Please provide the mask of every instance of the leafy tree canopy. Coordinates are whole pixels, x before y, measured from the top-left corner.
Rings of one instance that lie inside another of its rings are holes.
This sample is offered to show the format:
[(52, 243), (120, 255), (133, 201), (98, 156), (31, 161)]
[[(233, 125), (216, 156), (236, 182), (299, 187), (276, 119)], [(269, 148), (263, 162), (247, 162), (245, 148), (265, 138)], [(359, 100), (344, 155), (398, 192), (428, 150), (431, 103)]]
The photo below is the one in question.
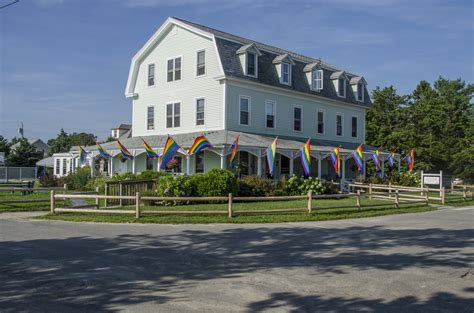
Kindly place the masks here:
[(50, 153), (51, 155), (55, 153), (68, 152), (74, 146), (80, 145), (83, 146), (87, 146), (95, 144), (96, 140), (96, 136), (92, 134), (83, 132), (79, 133), (75, 132), (71, 134), (67, 134), (62, 128), (56, 138), (48, 140), (48, 144), (50, 147)]
[(19, 139), (19, 145), (13, 149), (11, 151), (7, 158), (7, 162), (8, 166), (28, 167), (32, 167), (36, 166), (36, 162), (43, 158), (43, 151), (36, 151), (36, 148), (29, 143), (26, 139)]

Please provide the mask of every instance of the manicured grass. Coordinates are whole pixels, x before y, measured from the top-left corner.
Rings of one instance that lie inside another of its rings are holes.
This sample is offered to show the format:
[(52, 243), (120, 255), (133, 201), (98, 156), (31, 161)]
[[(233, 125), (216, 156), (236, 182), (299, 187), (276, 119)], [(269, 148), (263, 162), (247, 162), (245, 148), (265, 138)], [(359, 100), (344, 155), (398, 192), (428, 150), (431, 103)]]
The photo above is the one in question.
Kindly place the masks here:
[[(19, 192), (12, 193), (10, 192), (0, 192), (0, 208), (0, 213), (5, 212), (31, 211), (40, 211), (49, 209), (50, 205), (50, 194), (47, 192), (36, 192), (28, 194), (23, 195)], [(46, 200), (43, 202), (19, 203), (1, 203), (4, 200), (8, 201), (13, 200)]]
[[(355, 208), (327, 209), (318, 209), (318, 207), (339, 205), (340, 206), (354, 204), (355, 199), (325, 199), (323, 200), (313, 200), (313, 210), (311, 214), (304, 212), (297, 212), (293, 213), (240, 215), (234, 217), (230, 219), (225, 215), (144, 215), (137, 220), (133, 215), (126, 214), (70, 213), (49, 214), (38, 218), (49, 220), (59, 220), (79, 222), (99, 222), (122, 223), (151, 223), (174, 224), (231, 223), (263, 223), (286, 222), (317, 221), (340, 219), (369, 217), (393, 214), (398, 214), (420, 212), (435, 210), (434, 208), (428, 206), (417, 204), (406, 204), (397, 209), (393, 204), (388, 204), (384, 202), (376, 200), (365, 200), (361, 203), (381, 203), (380, 207), (363, 208), (359, 210)], [(303, 200), (296, 201), (261, 202), (247, 203), (235, 203), (233, 207), (235, 211), (293, 208), (305, 208), (307, 202)], [(154, 211), (165, 210), (187, 210), (191, 212), (199, 210), (207, 210), (211, 211), (227, 209), (227, 203), (221, 204), (204, 204), (158, 207), (159, 206), (142, 206), (143, 211), (150, 210)], [(125, 207), (121, 209), (131, 209)]]

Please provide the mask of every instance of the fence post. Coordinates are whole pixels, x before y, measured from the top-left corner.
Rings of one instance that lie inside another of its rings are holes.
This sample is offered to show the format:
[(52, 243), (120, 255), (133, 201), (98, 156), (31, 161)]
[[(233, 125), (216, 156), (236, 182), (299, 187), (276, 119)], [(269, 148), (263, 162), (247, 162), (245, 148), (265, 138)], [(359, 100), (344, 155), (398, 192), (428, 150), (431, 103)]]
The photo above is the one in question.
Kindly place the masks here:
[[(104, 195), (107, 196), (108, 194), (108, 185), (106, 182), (104, 185)], [(104, 199), (104, 208), (107, 208), (107, 199)]]
[(55, 214), (55, 191), (53, 190), (51, 190), (50, 202), (51, 208), (51, 213)]
[(428, 206), (429, 202), (429, 188), (427, 188), (425, 189), (426, 195), (425, 194), (426, 199), (426, 203)]
[(66, 194), (68, 189), (68, 188), (67, 184), (64, 184), (63, 189), (63, 194)]
[(19, 172), (19, 176), (21, 182), (22, 180), (22, 167), (20, 167)]
[(445, 188), (444, 186), (442, 187), (441, 204), (444, 205), (445, 203), (445, 197), (446, 195)]
[(141, 202), (140, 192), (136, 192), (136, 218), (138, 219), (140, 216), (140, 200)]
[[(122, 196), (123, 187), (122, 187), (123, 185), (121, 181), (119, 184), (119, 195)], [(120, 198), (119, 201), (119, 205), (121, 208), (122, 204), (122, 198)]]
[(369, 183), (369, 199), (372, 200), (372, 183)]
[(466, 186), (463, 186), (463, 200), (467, 200), (467, 190)]
[(452, 178), (451, 183), (451, 192), (450, 190), (451, 194), (453, 194), (454, 190), (454, 182)]
[(389, 197), (393, 196), (392, 195), (391, 183), (390, 181), (388, 185), (389, 191)]
[(232, 214), (232, 209), (233, 197), (232, 193), (229, 193), (228, 196), (228, 218), (232, 218), (233, 212)]
[(310, 190), (308, 194), (308, 200), (307, 204), (308, 214), (311, 214), (312, 210), (312, 191)]
[(360, 197), (361, 195), (360, 190), (357, 190), (356, 204), (359, 210), (361, 209)]
[[(100, 206), (99, 199), (100, 198), (96, 197), (95, 206), (96, 204), (96, 209), (99, 209)], [(99, 194), (99, 187), (96, 187), (95, 192), (96, 190), (96, 192), (97, 197)]]
[(398, 187), (395, 192), (395, 200), (396, 208), (399, 208), (399, 192)]

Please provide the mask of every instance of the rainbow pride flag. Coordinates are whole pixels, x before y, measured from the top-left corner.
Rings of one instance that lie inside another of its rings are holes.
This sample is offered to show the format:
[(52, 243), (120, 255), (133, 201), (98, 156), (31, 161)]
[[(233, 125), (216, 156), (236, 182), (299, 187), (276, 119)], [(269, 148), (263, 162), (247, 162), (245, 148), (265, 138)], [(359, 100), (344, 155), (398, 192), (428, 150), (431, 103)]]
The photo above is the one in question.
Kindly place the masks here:
[(205, 149), (214, 147), (212, 145), (204, 135), (199, 135), (201, 136), (196, 137), (193, 144), (189, 149), (187, 153), (190, 155), (196, 154)]
[(176, 143), (172, 137), (168, 136), (165, 145), (163, 153), (160, 158), (160, 169), (164, 170), (169, 162), (171, 161), (174, 155), (180, 148), (180, 146)]
[(380, 166), (380, 158), (379, 151), (377, 148), (376, 150), (373, 154), (372, 152), (372, 158), (376, 167), (376, 171), (378, 171)]
[(98, 149), (99, 154), (103, 157), (107, 159), (112, 157), (111, 156), (111, 155), (103, 149), (99, 143), (96, 143), (96, 145)]
[(239, 135), (238, 135), (235, 140), (233, 144), (231, 146), (229, 150), (231, 151), (230, 158), (230, 168), (233, 169), (234, 169), (237, 164), (236, 156), (238, 148), (238, 145)]
[(144, 147), (146, 154), (148, 160), (154, 160), (158, 158), (158, 155), (151, 147), (143, 138), (141, 138), (144, 144)]
[(331, 160), (337, 176), (340, 176), (341, 172), (340, 161), (340, 147), (336, 147), (333, 152), (330, 156)]
[(388, 162), (390, 167), (393, 167), (394, 165), (395, 156), (395, 152), (393, 151), (389, 154), (388, 158)]
[(358, 148), (352, 154), (353, 158), (355, 161), (358, 167), (359, 172), (363, 172), (363, 151), (362, 144), (358, 146)]
[(85, 164), (88, 152), (87, 154), (87, 151), (81, 146), (79, 146), (80, 151), (79, 152), (79, 161), (81, 165), (84, 164)]
[(268, 164), (271, 177), (272, 175), (273, 177), (275, 165), (275, 160), (276, 152), (278, 137), (276, 137), (272, 143), (267, 149), (266, 151)]
[(300, 150), (300, 156), (303, 169), (305, 176), (308, 177), (310, 176), (311, 172), (310, 165), (311, 167), (310, 147), (310, 140), (309, 138), (305, 144), (304, 144)]
[(118, 140), (117, 139), (117, 143), (119, 147), (121, 156), (120, 155), (121, 159), (126, 160), (130, 159), (131, 161), (133, 158), (133, 156), (123, 144)]
[(411, 149), (410, 153), (407, 156), (407, 161), (409, 168), (409, 172), (412, 172), (414, 163), (415, 155), (415, 153), (414, 149)]

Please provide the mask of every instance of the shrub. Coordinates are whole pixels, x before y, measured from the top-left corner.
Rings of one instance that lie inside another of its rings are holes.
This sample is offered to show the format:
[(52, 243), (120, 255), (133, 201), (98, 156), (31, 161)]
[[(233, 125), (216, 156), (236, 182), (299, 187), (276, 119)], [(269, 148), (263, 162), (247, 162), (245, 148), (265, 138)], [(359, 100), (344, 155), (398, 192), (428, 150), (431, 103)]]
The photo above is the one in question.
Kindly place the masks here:
[(85, 187), (86, 190), (90, 190), (95, 191), (96, 187), (99, 187), (99, 191), (100, 193), (104, 193), (105, 191), (105, 183), (110, 181), (113, 180), (109, 177), (105, 176), (98, 176), (88, 181), (88, 182)]
[(137, 179), (137, 176), (134, 174), (130, 172), (129, 172), (121, 174), (117, 173), (113, 175), (112, 180), (116, 181), (129, 180)]
[(39, 178), (39, 183), (41, 187), (57, 187), (58, 185), (58, 179), (56, 178), (52, 174), (48, 173), (48, 174), (43, 176)]
[(227, 170), (220, 169), (214, 168), (206, 173), (202, 174), (193, 175), (191, 180), (193, 190), (196, 196), (210, 197), (213, 196), (226, 196), (230, 193), (236, 194), (238, 189), (237, 179), (233, 173)]
[(419, 187), (421, 183), (421, 178), (419, 173), (415, 173), (403, 172), (399, 174), (397, 173), (389, 177), (389, 180), (392, 184), (397, 185), (406, 186)]
[[(68, 184), (68, 188), (75, 190), (85, 190), (87, 184), (91, 179), (91, 171), (90, 167), (86, 166), (87, 167), (77, 168), (75, 173), (70, 173), (68, 176), (69, 180)], [(70, 188), (69, 184), (71, 184)]]
[[(158, 196), (163, 197), (178, 197), (191, 196), (193, 193), (190, 177), (186, 176), (180, 176), (174, 177), (171, 175), (167, 175), (160, 178), (157, 189)], [(165, 205), (176, 204), (181, 204), (181, 201), (165, 201), (164, 203)]]
[[(146, 197), (156, 197), (157, 195), (157, 193), (151, 190), (146, 190), (141, 193), (141, 196)], [(153, 206), (157, 205), (157, 202), (154, 200), (142, 200), (145, 205), (149, 206)]]
[(325, 181), (323, 182), (324, 190), (324, 194), (335, 194), (339, 193), (339, 190), (337, 186), (331, 181)]
[(322, 182), (317, 178), (311, 177), (306, 178), (308, 179), (303, 179), (301, 184), (298, 189), (299, 189), (301, 195), (305, 195), (309, 193), (311, 191), (313, 195), (319, 195), (324, 193), (325, 189), (325, 188)]
[(288, 195), (300, 195), (300, 192), (299, 187), (301, 186), (302, 182), (302, 178), (299, 177), (293, 174), (290, 178), (282, 180), (282, 187)]
[(239, 196), (265, 196), (274, 194), (274, 187), (271, 180), (257, 176), (245, 176), (238, 181), (239, 190), (238, 191)]

